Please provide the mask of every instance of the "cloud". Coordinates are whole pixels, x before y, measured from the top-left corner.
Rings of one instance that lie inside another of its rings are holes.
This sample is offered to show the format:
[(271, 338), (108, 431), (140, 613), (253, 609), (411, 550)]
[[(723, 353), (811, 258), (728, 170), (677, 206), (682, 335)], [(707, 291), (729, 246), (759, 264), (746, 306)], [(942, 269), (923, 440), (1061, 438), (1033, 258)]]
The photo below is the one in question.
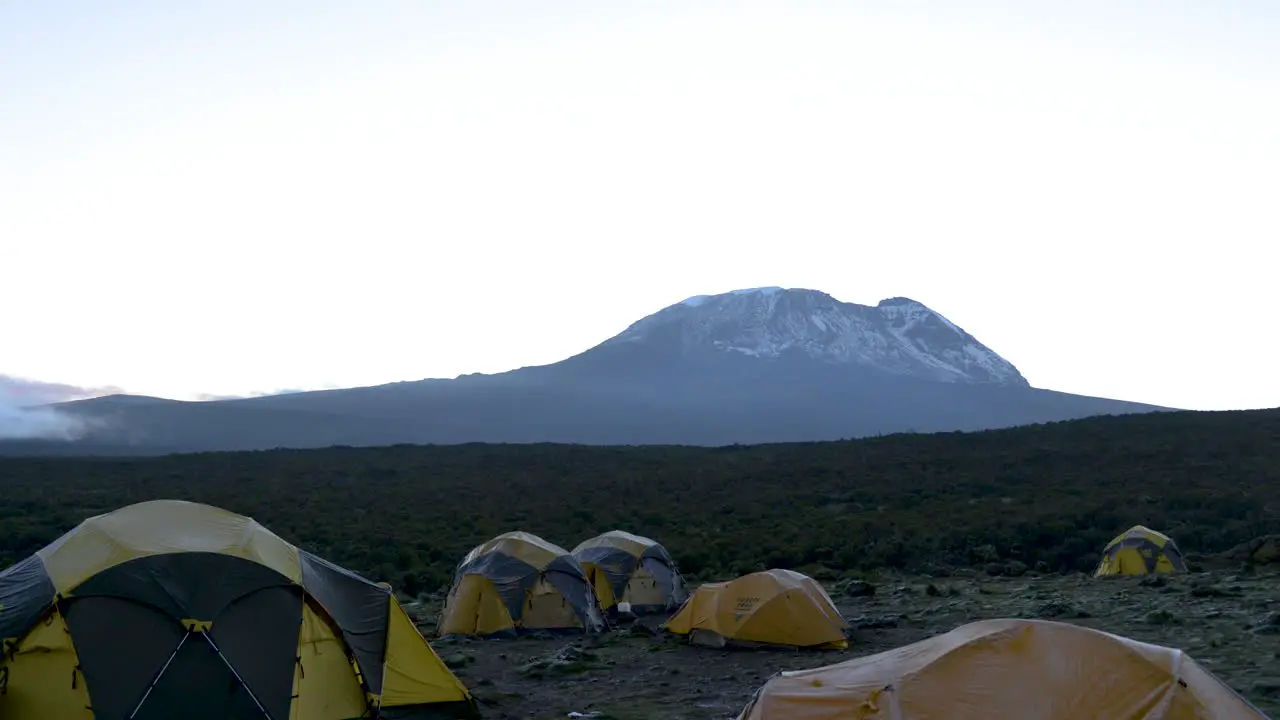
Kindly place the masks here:
[(111, 386), (91, 388), (20, 378), (0, 373), (0, 402), (17, 406), (27, 407), (123, 393), (121, 388)]
[(90, 428), (86, 420), (49, 406), (49, 404), (118, 393), (122, 390), (113, 387), (87, 388), (58, 383), (44, 382), (0, 374), (0, 439), (77, 439)]
[(200, 393), (193, 396), (192, 400), (203, 402), (207, 402), (229, 400), (236, 400), (308, 392), (304, 389), (278, 389), (269, 391), (255, 391), (245, 394), (220, 394)]
[(198, 393), (190, 398), (194, 401), (201, 402), (211, 402), (227, 400), (234, 400), (243, 399), (250, 396), (227, 394), (220, 394)]

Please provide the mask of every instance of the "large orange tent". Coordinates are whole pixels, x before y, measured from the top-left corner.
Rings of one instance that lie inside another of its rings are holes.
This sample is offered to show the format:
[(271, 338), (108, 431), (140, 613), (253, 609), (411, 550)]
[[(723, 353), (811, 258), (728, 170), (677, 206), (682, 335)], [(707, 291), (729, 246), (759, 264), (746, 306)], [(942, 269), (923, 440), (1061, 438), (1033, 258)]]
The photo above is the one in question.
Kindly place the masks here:
[(975, 622), (914, 644), (825, 667), (778, 674), (765, 683), (741, 713), (738, 720), (842, 720), (846, 718), (898, 720), (1084, 720), (1267, 720), (1265, 716), (1181, 651), (1065, 623), (1037, 620), (1004, 619)]

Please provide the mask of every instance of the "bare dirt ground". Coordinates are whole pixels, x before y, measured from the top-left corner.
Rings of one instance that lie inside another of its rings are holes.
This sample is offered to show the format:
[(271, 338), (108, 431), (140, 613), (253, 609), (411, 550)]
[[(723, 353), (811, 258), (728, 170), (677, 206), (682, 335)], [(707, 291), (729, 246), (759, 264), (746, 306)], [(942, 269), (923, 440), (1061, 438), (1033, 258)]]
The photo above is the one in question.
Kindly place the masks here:
[[(521, 719), (564, 718), (575, 712), (605, 720), (733, 718), (763, 681), (778, 671), (826, 665), (917, 641), (975, 620), (1004, 617), (1041, 618), (1075, 623), (1149, 642), (1181, 648), (1270, 716), (1280, 718), (1280, 568), (1245, 574), (1217, 571), (1145, 579), (1027, 574), (1019, 577), (994, 577), (969, 571), (940, 578), (888, 575), (871, 578), (874, 595), (852, 597), (841, 583), (831, 587), (832, 596), (854, 629), (849, 650), (838, 652), (779, 650), (723, 650), (692, 646), (655, 628), (666, 618), (646, 618), (640, 625), (595, 637), (508, 640), (434, 639), (432, 645), (477, 697), (483, 717)], [(409, 606), (430, 639), (439, 599)]]

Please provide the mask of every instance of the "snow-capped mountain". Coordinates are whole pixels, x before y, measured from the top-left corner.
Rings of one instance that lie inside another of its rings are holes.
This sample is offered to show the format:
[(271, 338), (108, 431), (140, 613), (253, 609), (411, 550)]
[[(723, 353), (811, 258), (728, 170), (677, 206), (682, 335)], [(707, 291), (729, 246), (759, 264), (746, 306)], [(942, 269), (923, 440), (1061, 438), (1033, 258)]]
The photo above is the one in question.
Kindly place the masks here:
[(887, 433), (979, 430), (1100, 415), (1158, 411), (1164, 408), (1033, 388), (1011, 364), (942, 315), (909, 298), (890, 298), (872, 307), (842, 302), (816, 290), (760, 288), (689, 298), (641, 319), (616, 336), (562, 361), (497, 373), (211, 402), (143, 401), (113, 396), (59, 405), (61, 411), (93, 420), (94, 433), (80, 440), (21, 452), (100, 455), (411, 443), (538, 442), (691, 445), (829, 440)]
[(874, 307), (840, 301), (817, 290), (767, 287), (691, 297), (637, 321), (620, 334), (604, 342), (601, 347), (640, 343), (668, 342), (677, 344), (680, 352), (686, 355), (714, 351), (771, 359), (793, 352), (833, 364), (857, 365), (898, 375), (952, 383), (977, 383), (1028, 387), (1028, 382), (1014, 366), (939, 313), (912, 299), (897, 297), (883, 300)]

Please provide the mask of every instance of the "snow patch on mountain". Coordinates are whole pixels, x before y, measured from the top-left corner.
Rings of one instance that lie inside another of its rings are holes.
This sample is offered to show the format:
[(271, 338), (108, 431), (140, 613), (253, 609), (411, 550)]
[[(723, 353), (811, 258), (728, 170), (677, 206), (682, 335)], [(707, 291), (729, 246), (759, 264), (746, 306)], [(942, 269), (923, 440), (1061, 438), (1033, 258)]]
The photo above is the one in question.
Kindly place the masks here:
[[(771, 295), (784, 289), (780, 287), (769, 286), (765, 287), (733, 290), (724, 294), (729, 295), (747, 295), (754, 294)], [(708, 300), (717, 297), (716, 295), (698, 295), (686, 299), (677, 304), (691, 307), (698, 307)]]
[(660, 336), (670, 338), (675, 331), (683, 354), (710, 350), (775, 360), (785, 353), (800, 352), (819, 361), (866, 366), (894, 374), (949, 382), (1029, 385), (1018, 369), (941, 314), (912, 299), (900, 297), (885, 299), (873, 307), (843, 302), (817, 290), (765, 287), (690, 297), (638, 321), (603, 345), (646, 342)]

